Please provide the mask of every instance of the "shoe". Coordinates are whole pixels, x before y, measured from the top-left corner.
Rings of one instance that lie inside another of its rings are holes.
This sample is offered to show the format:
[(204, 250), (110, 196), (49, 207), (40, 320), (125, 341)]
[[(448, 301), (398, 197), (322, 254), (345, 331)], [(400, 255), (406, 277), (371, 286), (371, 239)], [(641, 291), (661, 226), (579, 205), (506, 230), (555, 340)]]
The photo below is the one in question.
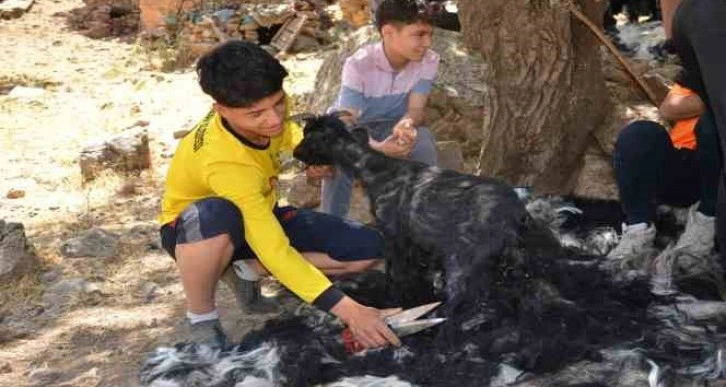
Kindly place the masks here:
[(623, 225), (623, 232), (617, 246), (607, 254), (607, 258), (612, 259), (626, 259), (635, 258), (643, 255), (653, 249), (656, 234), (656, 230), (653, 224), (640, 223), (632, 225)]
[(224, 332), (218, 319), (204, 321), (194, 324), (190, 323), (189, 319), (185, 319), (185, 336), (188, 341), (200, 345), (205, 345), (212, 349), (224, 349), (227, 345), (228, 341)]
[(711, 253), (715, 244), (715, 217), (707, 216), (693, 209), (689, 212), (685, 230), (681, 235), (676, 245), (676, 250), (696, 256), (705, 256)]
[(221, 280), (230, 290), (234, 294), (238, 307), (245, 312), (258, 314), (273, 313), (277, 313), (280, 309), (280, 305), (274, 301), (261, 295), (260, 284), (260, 280), (253, 281), (241, 279), (231, 265), (223, 274)]

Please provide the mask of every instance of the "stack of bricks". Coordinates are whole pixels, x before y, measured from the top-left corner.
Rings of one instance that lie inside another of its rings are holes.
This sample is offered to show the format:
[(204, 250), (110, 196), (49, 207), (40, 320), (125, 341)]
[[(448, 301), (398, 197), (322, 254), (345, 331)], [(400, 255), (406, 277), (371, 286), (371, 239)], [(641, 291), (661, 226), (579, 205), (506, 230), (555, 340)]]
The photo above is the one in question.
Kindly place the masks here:
[[(293, 0), (285, 4), (241, 4), (235, 7), (228, 6), (224, 8), (213, 10), (193, 9), (186, 12), (178, 35), (191, 47), (191, 56), (196, 57), (219, 42), (230, 39), (240, 39), (260, 44), (269, 44), (272, 37), (272, 32), (297, 17), (305, 17), (305, 22), (299, 34), (299, 40), (305, 40), (308, 44), (315, 44), (325, 36), (323, 30), (328, 28), (332, 25), (319, 0)], [(293, 45), (298, 48), (304, 45)]]

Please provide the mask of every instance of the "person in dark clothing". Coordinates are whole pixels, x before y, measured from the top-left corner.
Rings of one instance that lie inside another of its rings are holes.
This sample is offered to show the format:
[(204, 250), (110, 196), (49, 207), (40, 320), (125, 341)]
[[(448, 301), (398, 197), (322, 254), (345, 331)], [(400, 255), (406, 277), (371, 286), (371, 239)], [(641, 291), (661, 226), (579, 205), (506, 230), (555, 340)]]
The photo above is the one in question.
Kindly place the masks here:
[(654, 223), (656, 204), (666, 204), (678, 207), (687, 207), (699, 202), (689, 213), (686, 229), (677, 242), (676, 248), (699, 257), (707, 257), (714, 247), (716, 197), (720, 168), (720, 159), (716, 129), (712, 114), (704, 108), (704, 104), (696, 93), (676, 83), (660, 106), (662, 117), (676, 122), (669, 131), (654, 121), (636, 121), (624, 128), (619, 135), (616, 143), (613, 162), (622, 205), (627, 217), (620, 242), (607, 256), (612, 259), (627, 259), (641, 255), (653, 247), (656, 234)]
[[(673, 43), (686, 73), (684, 80), (704, 101), (706, 109), (712, 112), (719, 135), (721, 154), (726, 148), (726, 49), (726, 0), (682, 0), (675, 12), (673, 22)], [(720, 174), (717, 207), (717, 236), (722, 262), (726, 262), (726, 180), (726, 176)]]

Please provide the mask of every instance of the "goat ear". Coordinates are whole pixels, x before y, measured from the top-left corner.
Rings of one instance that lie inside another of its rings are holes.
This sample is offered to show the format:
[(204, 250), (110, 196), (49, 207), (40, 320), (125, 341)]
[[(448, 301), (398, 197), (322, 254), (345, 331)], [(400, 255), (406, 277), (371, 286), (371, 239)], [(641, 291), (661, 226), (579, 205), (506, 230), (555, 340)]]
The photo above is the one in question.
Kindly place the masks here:
[(356, 142), (363, 145), (367, 145), (369, 142), (369, 136), (366, 128), (362, 127), (355, 127), (351, 132), (352, 137), (355, 141)]

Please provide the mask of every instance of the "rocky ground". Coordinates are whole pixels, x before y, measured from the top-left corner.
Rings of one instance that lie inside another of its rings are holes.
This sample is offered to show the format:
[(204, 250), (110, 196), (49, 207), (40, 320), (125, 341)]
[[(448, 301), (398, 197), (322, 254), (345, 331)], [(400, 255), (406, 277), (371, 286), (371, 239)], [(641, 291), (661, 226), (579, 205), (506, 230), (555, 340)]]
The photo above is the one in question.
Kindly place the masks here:
[[(174, 132), (188, 128), (209, 110), (209, 100), (198, 88), (194, 71), (161, 72), (165, 59), (147, 45), (135, 43), (135, 38), (93, 40), (68, 27), (68, 22), (83, 4), (82, 0), (39, 0), (20, 18), (0, 21), (0, 166), (0, 220), (21, 223), (38, 259), (27, 273), (0, 281), (0, 386), (38, 385), (91, 386), (136, 386), (139, 363), (150, 349), (177, 341), (184, 309), (182, 290), (172, 261), (159, 247), (155, 220), (166, 166), (175, 146)], [(152, 168), (129, 176), (105, 172), (91, 182), (83, 182), (79, 164), (80, 151), (88, 145), (128, 131), (131, 127), (143, 128), (149, 137)], [(284, 63), (291, 73), (286, 89), (298, 99), (314, 106), (315, 97), (310, 97), (318, 70), (336, 72), (323, 66), (323, 52), (289, 56)], [(219, 295), (224, 326), (234, 339), (263, 323), (266, 316), (244, 316), (235, 309), (231, 295), (223, 288)], [(467, 105), (455, 111), (442, 104), (438, 120), (452, 122), (472, 116)], [(642, 102), (635, 97), (627, 108), (630, 116), (653, 116), (652, 106), (641, 111)], [(634, 91), (627, 85), (616, 99), (630, 100)], [(623, 76), (618, 70), (607, 80)]]
[[(159, 345), (175, 341), (184, 307), (181, 287), (172, 261), (159, 248), (155, 222), (166, 165), (176, 143), (172, 133), (189, 127), (209, 109), (209, 100), (199, 91), (193, 71), (158, 72), (160, 59), (147, 47), (121, 39), (93, 40), (66, 27), (69, 13), (83, 5), (82, 0), (40, 0), (21, 18), (0, 21), (0, 164), (0, 220), (22, 223), (39, 260), (36, 268), (23, 276), (0, 283), (0, 386), (39, 385), (96, 386), (136, 385), (138, 365), (145, 353)], [(149, 136), (153, 168), (128, 177), (107, 173), (88, 183), (83, 183), (78, 162), (80, 152), (87, 143), (108, 138), (138, 124), (145, 127)], [(285, 61), (292, 74), (289, 89), (294, 95), (311, 91), (318, 57), (301, 54)], [(236, 312), (230, 295), (224, 289), (220, 295), (224, 324), (235, 338), (257, 325), (264, 318), (246, 318)], [(73, 255), (67, 241), (76, 237), (89, 236), (74, 248), (92, 248), (90, 252)]]

